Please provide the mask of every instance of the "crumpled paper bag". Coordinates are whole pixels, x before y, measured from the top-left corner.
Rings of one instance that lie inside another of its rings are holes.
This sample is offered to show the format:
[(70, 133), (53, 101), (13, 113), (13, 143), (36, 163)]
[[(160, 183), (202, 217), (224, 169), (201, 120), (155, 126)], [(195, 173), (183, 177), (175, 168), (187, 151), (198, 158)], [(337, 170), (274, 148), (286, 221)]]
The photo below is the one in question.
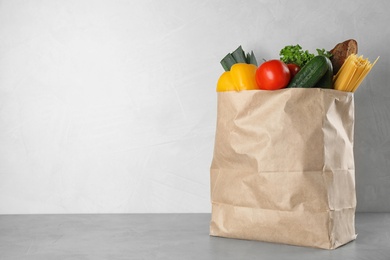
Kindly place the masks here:
[(214, 152), (210, 171), (212, 214), (210, 225), (210, 235), (223, 237), (263, 241), (328, 249), (334, 249), (355, 239), (355, 220), (356, 199), (353, 145), (354, 131), (354, 104), (353, 93), (327, 89), (309, 89), (298, 88), (273, 91), (258, 90), (235, 92), (218, 92), (217, 122)]

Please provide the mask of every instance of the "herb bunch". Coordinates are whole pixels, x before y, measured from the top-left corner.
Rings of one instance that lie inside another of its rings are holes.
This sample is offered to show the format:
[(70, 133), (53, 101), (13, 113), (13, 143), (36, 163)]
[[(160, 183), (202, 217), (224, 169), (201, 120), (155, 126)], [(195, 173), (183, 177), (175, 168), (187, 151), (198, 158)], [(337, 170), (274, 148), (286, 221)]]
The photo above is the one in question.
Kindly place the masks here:
[[(292, 63), (296, 64), (297, 65), (302, 68), (306, 63), (316, 56), (308, 51), (309, 50), (303, 50), (301, 46), (299, 44), (295, 45), (290, 45), (286, 46), (281, 50), (279, 54), (280, 56), (280, 60), (287, 64)], [(329, 58), (331, 55), (329, 52), (324, 49), (316, 49), (318, 55), (323, 55)]]

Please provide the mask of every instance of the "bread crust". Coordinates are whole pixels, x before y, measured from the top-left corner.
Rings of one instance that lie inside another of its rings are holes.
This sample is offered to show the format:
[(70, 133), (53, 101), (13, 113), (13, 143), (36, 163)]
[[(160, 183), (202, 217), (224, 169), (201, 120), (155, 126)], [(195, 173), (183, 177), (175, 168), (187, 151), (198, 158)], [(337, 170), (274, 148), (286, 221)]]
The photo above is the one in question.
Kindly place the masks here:
[(331, 61), (333, 66), (333, 72), (334, 76), (338, 72), (348, 56), (352, 54), (357, 54), (358, 52), (358, 46), (357, 41), (353, 39), (350, 39), (343, 42), (337, 44), (330, 52), (332, 55), (330, 58)]

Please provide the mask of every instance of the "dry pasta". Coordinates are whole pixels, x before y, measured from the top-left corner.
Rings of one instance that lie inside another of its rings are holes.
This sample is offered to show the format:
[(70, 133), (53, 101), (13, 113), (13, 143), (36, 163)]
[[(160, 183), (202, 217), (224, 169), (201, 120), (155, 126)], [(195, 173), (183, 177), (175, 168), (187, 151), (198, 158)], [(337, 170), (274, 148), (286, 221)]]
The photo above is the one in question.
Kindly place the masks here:
[(338, 72), (333, 79), (334, 83), (334, 89), (342, 91), (355, 92), (358, 87), (363, 80), (370, 71), (377, 61), (378, 61), (379, 57), (372, 64), (367, 58), (363, 58), (363, 56), (359, 56), (359, 57), (355, 54), (350, 54), (347, 58)]

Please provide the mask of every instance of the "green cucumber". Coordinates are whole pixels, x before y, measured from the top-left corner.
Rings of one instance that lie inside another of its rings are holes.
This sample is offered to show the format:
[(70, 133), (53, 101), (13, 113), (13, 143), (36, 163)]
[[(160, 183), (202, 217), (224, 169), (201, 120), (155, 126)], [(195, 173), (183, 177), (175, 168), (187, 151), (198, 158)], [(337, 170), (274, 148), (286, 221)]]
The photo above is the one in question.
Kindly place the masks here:
[(324, 76), (328, 69), (328, 58), (322, 55), (318, 55), (311, 59), (295, 76), (289, 83), (288, 88), (310, 88), (314, 87), (319, 80)]
[(329, 89), (333, 89), (333, 67), (331, 62), (329, 58), (327, 61), (328, 68), (326, 72), (322, 78), (316, 83), (315, 87), (320, 88)]

